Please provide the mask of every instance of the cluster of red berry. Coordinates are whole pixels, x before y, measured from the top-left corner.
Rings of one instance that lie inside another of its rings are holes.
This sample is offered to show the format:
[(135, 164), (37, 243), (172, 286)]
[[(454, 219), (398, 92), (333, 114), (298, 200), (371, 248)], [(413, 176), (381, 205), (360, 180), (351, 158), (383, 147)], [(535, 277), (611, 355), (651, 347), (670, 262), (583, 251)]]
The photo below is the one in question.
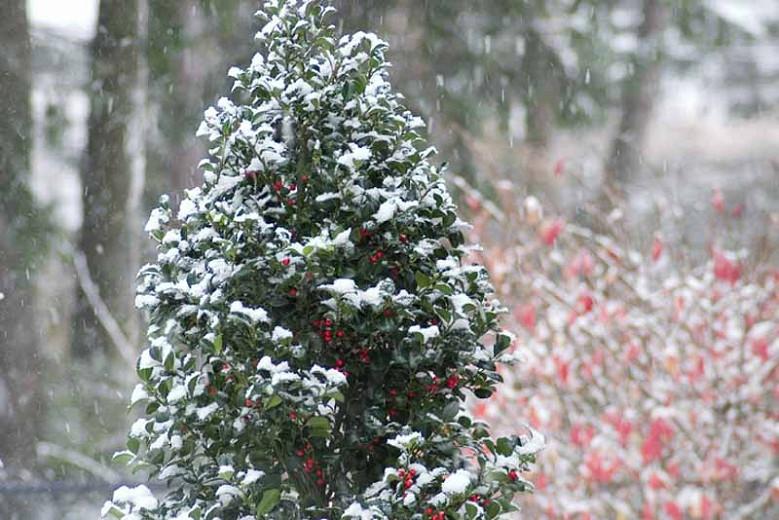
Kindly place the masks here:
[(430, 520), (445, 520), (446, 516), (444, 512), (442, 511), (436, 511), (431, 507), (427, 507), (424, 514), (430, 518)]
[(304, 458), (303, 467), (304, 472), (308, 474), (313, 474), (316, 478), (316, 484), (321, 487), (325, 485), (324, 475), (324, 471), (321, 465), (317, 463), (315, 459), (311, 454), (307, 455), (307, 453), (313, 450), (312, 445), (307, 441), (303, 448), (301, 448), (296, 451), (296, 455), (301, 458)]
[[(293, 182), (286, 186), (284, 184), (280, 179), (276, 179), (272, 184), (273, 190), (277, 193), (279, 198), (282, 199), (282, 193), (286, 188), (288, 195), (296, 192), (298, 187), (296, 183)], [(294, 206), (296, 202), (295, 198), (288, 197), (282, 201), (290, 206)], [(247, 179), (251, 180), (253, 183), (256, 179), (256, 172), (247, 172), (245, 175)]]
[(405, 494), (408, 489), (413, 485), (416, 475), (416, 471), (413, 469), (406, 470), (401, 468), (397, 471), (397, 475), (402, 479), (403, 485), (403, 493)]
[(474, 494), (470, 496), (468, 500), (475, 503), (479, 504), (485, 507), (489, 505), (492, 501), (487, 497), (482, 496), (477, 494)]
[(374, 254), (370, 256), (369, 261), (372, 264), (376, 264), (381, 261), (384, 256), (384, 255), (383, 251), (379, 250), (377, 250)]
[[(333, 340), (333, 324), (332, 320), (328, 319), (321, 320), (314, 320), (310, 323), (316, 328), (319, 329), (319, 333), (324, 342), (330, 344)], [(340, 338), (345, 337), (345, 332), (341, 329), (337, 329), (335, 332), (335, 337)]]

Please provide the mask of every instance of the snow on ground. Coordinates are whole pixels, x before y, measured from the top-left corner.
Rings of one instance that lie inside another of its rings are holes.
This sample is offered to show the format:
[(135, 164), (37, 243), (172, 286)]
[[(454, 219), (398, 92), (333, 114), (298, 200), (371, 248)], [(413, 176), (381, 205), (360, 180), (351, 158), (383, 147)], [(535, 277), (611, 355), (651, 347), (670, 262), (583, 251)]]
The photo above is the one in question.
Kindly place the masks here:
[(62, 34), (84, 40), (90, 40), (95, 35), (98, 12), (98, 0), (28, 0), (27, 4), (28, 10), (28, 16), (33, 27), (39, 26), (44, 28), (53, 29)]

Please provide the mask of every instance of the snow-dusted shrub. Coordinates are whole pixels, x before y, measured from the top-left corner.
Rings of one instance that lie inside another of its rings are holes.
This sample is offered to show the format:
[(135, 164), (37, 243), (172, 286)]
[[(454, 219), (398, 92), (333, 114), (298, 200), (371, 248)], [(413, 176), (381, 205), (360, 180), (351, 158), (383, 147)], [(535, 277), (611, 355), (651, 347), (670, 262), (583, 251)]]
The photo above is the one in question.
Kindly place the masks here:
[[(560, 218), (544, 216), (539, 203), (531, 197), (517, 208), (510, 203), (492, 208), (471, 197), (477, 211), (474, 234), (484, 242), (483, 258), (499, 293), (511, 306), (518, 346), (524, 361), (513, 370), (502, 372), (507, 382), (491, 400), (474, 404), (474, 416), (492, 421), (494, 428), (512, 428), (516, 409), (531, 419), (531, 425), (551, 438), (532, 478), (537, 490), (525, 505), (529, 518), (635, 518), (650, 519), (779, 518), (779, 271), (756, 265), (744, 256), (713, 249), (708, 262), (688, 268), (658, 237), (645, 253), (630, 250), (624, 237), (600, 235)], [(505, 233), (494, 235), (495, 221)]]
[(462, 263), (468, 249), (441, 170), (433, 166), (418, 130), (424, 124), (405, 109), (387, 81), (385, 43), (372, 34), (358, 33), (338, 38), (322, 18), (331, 10), (318, 1), (270, 0), (260, 14), (267, 22), (257, 38), (263, 48), (246, 69), (231, 68), (234, 96), (207, 110), (199, 133), (211, 141), (210, 157), (201, 163), (205, 184), (188, 191), (176, 212), (164, 198), (146, 227), (159, 245), (158, 261), (142, 269), (137, 305), (149, 314), (148, 346), (138, 362), (139, 383), (131, 400), (145, 407), (145, 415), (132, 426), (127, 451), (117, 455), (169, 484), (169, 493), (153, 502), (127, 503), (123, 492), (104, 508), (106, 517), (200, 519), (487, 519), (512, 510), (512, 496), (531, 487), (521, 476), (543, 442), (535, 433), (491, 440), (486, 423), (471, 420), (463, 411), (466, 394), (489, 398), (500, 380), (495, 363), (512, 341), (496, 324), (502, 307), (489, 296), (492, 291), (484, 267)]

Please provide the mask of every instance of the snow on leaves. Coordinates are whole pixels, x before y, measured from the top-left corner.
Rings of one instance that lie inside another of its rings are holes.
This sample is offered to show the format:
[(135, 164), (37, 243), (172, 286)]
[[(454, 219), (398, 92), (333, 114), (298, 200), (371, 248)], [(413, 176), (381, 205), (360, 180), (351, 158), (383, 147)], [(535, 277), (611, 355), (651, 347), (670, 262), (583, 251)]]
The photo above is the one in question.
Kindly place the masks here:
[(403, 107), (388, 80), (384, 41), (362, 32), (336, 39), (334, 28), (323, 21), (330, 8), (315, 0), (268, 0), (259, 15), (266, 23), (256, 38), (262, 49), (247, 68), (232, 67), (233, 93), (207, 110), (197, 133), (209, 140), (209, 156), (202, 163), (204, 185), (187, 190), (177, 209), (163, 196), (145, 228), (158, 243), (158, 259), (141, 270), (136, 304), (149, 315), (148, 344), (137, 365), (141, 386), (133, 393), (133, 402), (144, 406), (144, 416), (132, 427), (126, 451), (117, 456), (147, 469), (170, 486), (166, 497), (138, 504), (120, 494), (103, 511), (118, 518), (388, 518), (488, 519), (513, 510), (510, 497), (532, 487), (517, 475), (527, 469), (540, 445), (528, 445), (515, 436), (492, 440), (486, 424), (470, 419), (462, 410), (466, 391), (487, 398), (500, 381), (495, 362), (511, 341), (496, 324), (502, 307), (487, 296), (493, 291), (483, 267), (461, 265), (467, 252), (460, 222), (440, 170), (433, 166), (418, 130), (424, 123)]

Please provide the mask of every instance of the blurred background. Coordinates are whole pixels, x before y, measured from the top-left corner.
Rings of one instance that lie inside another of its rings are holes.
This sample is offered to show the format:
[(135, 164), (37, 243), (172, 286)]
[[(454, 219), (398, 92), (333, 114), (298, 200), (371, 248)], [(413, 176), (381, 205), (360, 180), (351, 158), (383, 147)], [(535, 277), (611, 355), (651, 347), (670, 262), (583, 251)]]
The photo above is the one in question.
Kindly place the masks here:
[[(490, 247), (514, 248), (520, 237), (500, 219), (513, 211), (549, 247), (565, 226), (609, 237), (627, 251), (672, 251), (675, 276), (705, 264), (718, 248), (737, 252), (739, 277), (720, 271), (716, 279), (735, 279), (776, 266), (779, 237), (779, 2), (772, 0), (334, 0), (339, 12), (333, 21), (345, 30), (372, 30), (390, 42), (391, 79), (412, 109), (426, 118), (430, 138), (447, 164), (464, 217), (480, 222), (472, 237)], [(141, 230), (150, 209), (162, 193), (176, 195), (201, 181), (197, 165), (206, 147), (193, 136), (203, 110), (229, 91), (227, 67), (252, 59), (256, 0), (0, 0), (0, 461), (0, 519), (93, 519), (116, 483), (142, 481), (110, 462), (112, 453), (123, 448), (131, 416), (125, 407), (134, 383), (134, 360), (143, 343), (143, 324), (133, 305), (135, 272), (155, 252)], [(498, 265), (498, 290), (512, 304), (522, 305), (507, 278), (518, 266)], [(528, 307), (509, 315), (507, 327), (528, 325)], [(577, 505), (567, 517), (616, 517)], [(770, 329), (766, 361), (776, 361), (778, 329)], [(565, 507), (528, 514), (530, 518), (563, 515)], [(768, 451), (769, 475), (776, 475), (776, 449)], [(542, 224), (539, 207), (557, 220)], [(683, 518), (662, 507), (657, 517)], [(517, 408), (512, 416), (527, 420), (524, 408)], [(776, 375), (762, 382), (770, 393)], [(779, 319), (771, 313), (764, 319), (775, 326)]]

